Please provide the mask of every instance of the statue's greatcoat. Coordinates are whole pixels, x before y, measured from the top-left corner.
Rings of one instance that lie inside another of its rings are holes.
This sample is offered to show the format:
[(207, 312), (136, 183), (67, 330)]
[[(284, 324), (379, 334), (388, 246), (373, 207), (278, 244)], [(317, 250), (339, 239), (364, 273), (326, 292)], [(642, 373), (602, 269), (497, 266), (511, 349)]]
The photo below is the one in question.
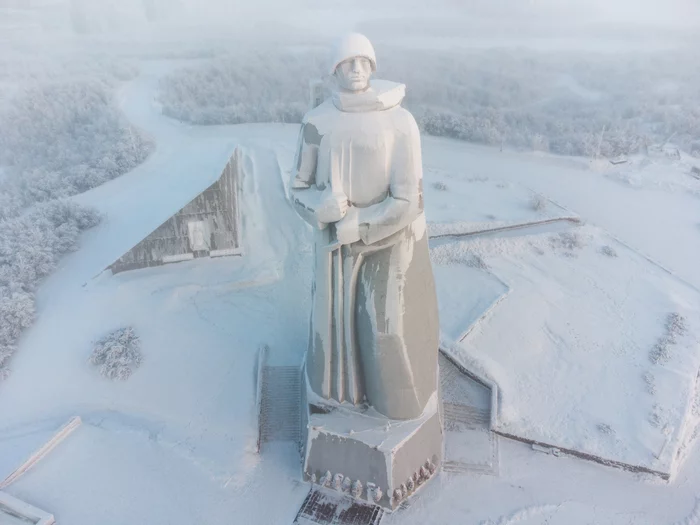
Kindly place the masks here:
[[(392, 420), (419, 417), (437, 386), (438, 319), (436, 297), (428, 249), (428, 239), (423, 211), (421, 146), (419, 132), (414, 117), (400, 105), (406, 91), (403, 85), (375, 80), (370, 89), (361, 93), (339, 93), (305, 115), (290, 190), (291, 198), (299, 214), (314, 227), (316, 265), (310, 340), (306, 361), (306, 371), (310, 387), (321, 398), (358, 405), (365, 402)], [(357, 216), (361, 240), (341, 247), (336, 244), (335, 225), (320, 223), (315, 212), (329, 193), (345, 194), (351, 207), (347, 217)]]

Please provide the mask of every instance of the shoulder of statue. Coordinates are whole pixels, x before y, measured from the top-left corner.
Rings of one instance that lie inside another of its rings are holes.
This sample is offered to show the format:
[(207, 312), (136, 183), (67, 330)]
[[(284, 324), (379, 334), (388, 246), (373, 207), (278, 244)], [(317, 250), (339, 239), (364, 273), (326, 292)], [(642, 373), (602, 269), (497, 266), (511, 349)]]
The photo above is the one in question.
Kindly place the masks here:
[(322, 103), (318, 106), (308, 111), (304, 116), (302, 120), (302, 124), (313, 123), (318, 121), (328, 116), (339, 112), (330, 99), (327, 99)]
[(417, 122), (415, 118), (411, 112), (405, 108), (401, 106), (396, 106), (394, 109), (395, 121), (406, 134), (419, 134), (419, 130)]

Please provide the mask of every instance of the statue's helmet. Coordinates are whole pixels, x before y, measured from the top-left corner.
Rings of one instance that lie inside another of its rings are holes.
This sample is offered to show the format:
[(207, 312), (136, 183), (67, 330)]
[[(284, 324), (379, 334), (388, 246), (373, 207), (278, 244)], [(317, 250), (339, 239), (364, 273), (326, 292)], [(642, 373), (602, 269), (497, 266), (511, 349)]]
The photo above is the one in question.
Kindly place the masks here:
[(372, 72), (376, 72), (376, 58), (374, 49), (371, 43), (367, 37), (358, 33), (350, 33), (338, 41), (333, 51), (331, 63), (330, 74), (333, 75), (340, 64), (345, 61), (357, 57), (363, 57), (368, 59), (371, 64)]

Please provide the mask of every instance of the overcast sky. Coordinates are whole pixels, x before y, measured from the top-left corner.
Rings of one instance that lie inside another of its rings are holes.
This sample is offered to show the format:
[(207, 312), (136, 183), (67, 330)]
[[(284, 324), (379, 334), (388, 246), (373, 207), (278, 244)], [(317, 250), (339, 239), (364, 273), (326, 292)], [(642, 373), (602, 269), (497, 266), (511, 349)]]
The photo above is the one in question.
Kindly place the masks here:
[(198, 11), (229, 12), (254, 11), (265, 13), (272, 18), (281, 13), (326, 10), (337, 8), (346, 13), (355, 9), (371, 17), (372, 10), (382, 18), (395, 7), (397, 16), (404, 15), (410, 16), (419, 10), (427, 14), (448, 10), (461, 16), (519, 18), (525, 23), (530, 19), (540, 19), (554, 16), (562, 23), (570, 22), (574, 24), (583, 23), (649, 25), (665, 25), (700, 26), (700, 0), (258, 0), (245, 2), (230, 0), (179, 0), (195, 7)]

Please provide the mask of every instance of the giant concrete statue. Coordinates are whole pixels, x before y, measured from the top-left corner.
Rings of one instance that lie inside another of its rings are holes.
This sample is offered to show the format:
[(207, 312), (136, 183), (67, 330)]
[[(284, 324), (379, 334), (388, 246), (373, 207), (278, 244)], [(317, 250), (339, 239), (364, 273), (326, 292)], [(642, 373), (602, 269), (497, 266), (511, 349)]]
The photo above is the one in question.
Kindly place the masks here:
[(329, 99), (310, 111), (304, 118), (290, 188), (291, 198), (299, 215), (313, 227), (315, 239), (315, 276), (309, 346), (306, 358), (307, 398), (307, 438), (305, 446), (305, 477), (320, 484), (338, 484), (339, 475), (348, 490), (392, 509), (433, 474), (442, 457), (442, 430), (437, 392), (439, 331), (436, 295), (430, 262), (425, 217), (423, 211), (421, 149), (419, 131), (413, 116), (401, 106), (406, 86), (388, 81), (370, 80), (377, 67), (374, 49), (365, 36), (351, 33), (335, 49), (330, 71), (337, 85)]

